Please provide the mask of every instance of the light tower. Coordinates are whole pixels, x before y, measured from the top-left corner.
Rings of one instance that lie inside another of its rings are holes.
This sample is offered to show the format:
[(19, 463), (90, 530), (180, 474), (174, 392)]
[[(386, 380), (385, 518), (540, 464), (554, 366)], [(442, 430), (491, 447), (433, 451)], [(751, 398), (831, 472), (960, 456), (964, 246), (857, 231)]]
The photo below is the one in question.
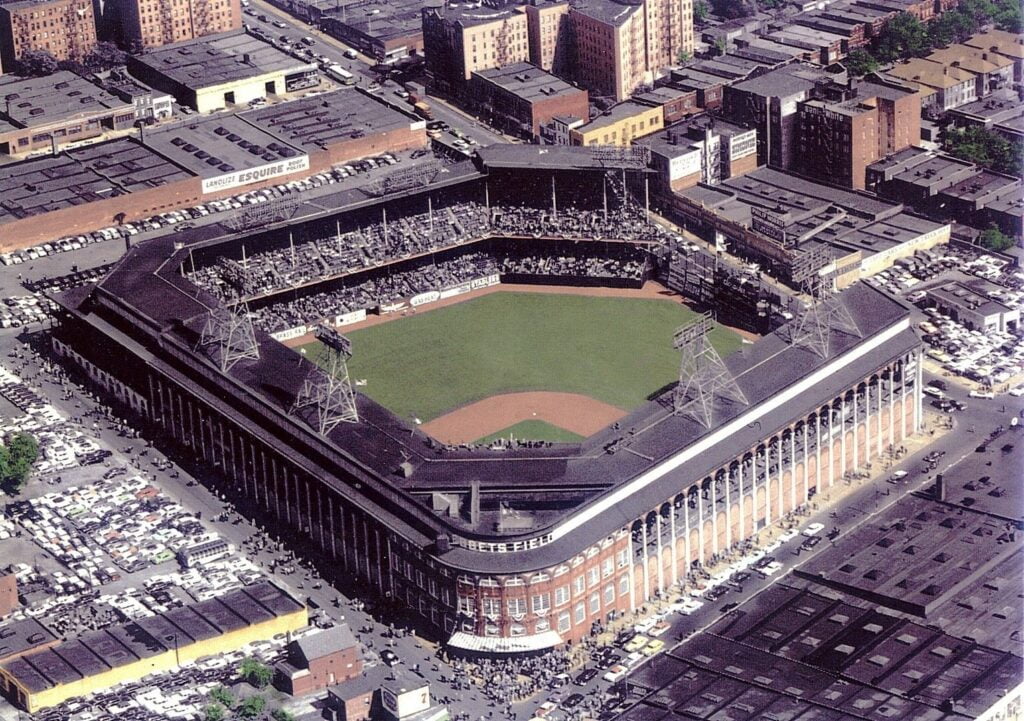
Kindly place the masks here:
[(822, 359), (829, 358), (832, 330), (838, 331), (860, 338), (862, 334), (847, 308), (833, 291), (833, 272), (826, 268), (833, 258), (825, 246), (818, 245), (798, 255), (794, 260), (791, 278), (810, 298), (809, 303), (788, 326), (789, 342), (793, 345), (806, 348)]
[(217, 306), (211, 308), (202, 331), (199, 346), (207, 348), (218, 363), (222, 372), (226, 373), (238, 362), (245, 359), (259, 360), (259, 347), (255, 337), (255, 332), (247, 307), (243, 302), (232, 308)]
[(678, 415), (689, 415), (706, 428), (711, 429), (713, 422), (714, 401), (716, 396), (745, 405), (749, 404), (747, 399), (710, 341), (708, 335), (714, 325), (711, 314), (707, 312), (700, 317), (681, 327), (675, 332), (673, 347), (681, 351), (681, 361), (678, 384), (674, 391), (673, 398), (674, 413)]
[(357, 423), (359, 419), (354, 393), (346, 363), (352, 355), (351, 341), (337, 330), (324, 325), (318, 325), (314, 330), (314, 336), (321, 344), (320, 367), (311, 371), (304, 381), (303, 386), (295, 400), (291, 412), (298, 417), (304, 409), (312, 407), (315, 414), (310, 423), (324, 437), (342, 422)]

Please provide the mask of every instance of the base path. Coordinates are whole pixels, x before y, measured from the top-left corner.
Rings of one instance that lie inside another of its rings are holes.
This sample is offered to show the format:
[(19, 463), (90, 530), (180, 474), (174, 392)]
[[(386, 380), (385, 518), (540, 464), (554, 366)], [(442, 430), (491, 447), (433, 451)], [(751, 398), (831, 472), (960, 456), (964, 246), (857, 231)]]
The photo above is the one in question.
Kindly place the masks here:
[(492, 396), (464, 406), (420, 426), (421, 430), (443, 443), (454, 444), (470, 443), (526, 420), (541, 420), (585, 437), (589, 436), (625, 416), (627, 412), (619, 408), (583, 395), (558, 392), (523, 392)]

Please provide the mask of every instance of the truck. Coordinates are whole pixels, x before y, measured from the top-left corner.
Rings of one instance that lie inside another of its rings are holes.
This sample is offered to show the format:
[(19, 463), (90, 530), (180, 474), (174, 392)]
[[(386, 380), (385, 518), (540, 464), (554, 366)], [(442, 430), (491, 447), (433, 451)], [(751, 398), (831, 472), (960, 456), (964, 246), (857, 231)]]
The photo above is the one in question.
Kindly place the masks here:
[(326, 72), (328, 76), (343, 85), (353, 85), (357, 82), (354, 75), (339, 64), (332, 64), (327, 67)]
[(423, 101), (419, 101), (414, 104), (413, 108), (417, 115), (426, 120), (432, 120), (433, 118), (432, 112), (429, 104)]

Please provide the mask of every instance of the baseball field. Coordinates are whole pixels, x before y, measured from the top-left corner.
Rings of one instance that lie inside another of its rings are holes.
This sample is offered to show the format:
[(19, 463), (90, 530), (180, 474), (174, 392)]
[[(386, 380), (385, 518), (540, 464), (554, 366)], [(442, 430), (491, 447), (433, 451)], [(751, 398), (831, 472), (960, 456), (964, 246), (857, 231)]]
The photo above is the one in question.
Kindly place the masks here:
[[(501, 291), (433, 310), (422, 309), (412, 315), (349, 332), (354, 353), (349, 365), (351, 377), (360, 383), (359, 390), (405, 419), (421, 422), (425, 431), (446, 442), (477, 442), (497, 437), (567, 442), (585, 437), (632, 410), (678, 378), (679, 354), (672, 347), (673, 330), (695, 317), (695, 313), (675, 299), (629, 297), (630, 290), (606, 295)], [(711, 341), (723, 357), (740, 346), (740, 336), (725, 327), (714, 328)], [(307, 357), (316, 358), (316, 349), (306, 346)]]

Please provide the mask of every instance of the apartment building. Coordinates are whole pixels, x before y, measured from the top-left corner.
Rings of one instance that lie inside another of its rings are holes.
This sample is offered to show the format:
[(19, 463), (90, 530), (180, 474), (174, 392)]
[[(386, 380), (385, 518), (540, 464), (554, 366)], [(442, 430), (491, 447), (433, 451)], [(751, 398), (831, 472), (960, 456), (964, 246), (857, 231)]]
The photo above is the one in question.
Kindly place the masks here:
[(949, 66), (919, 58), (915, 58), (909, 61), (898, 63), (885, 72), (891, 77), (906, 81), (917, 87), (921, 93), (921, 102), (923, 106), (936, 105), (941, 111), (949, 110), (978, 100), (978, 84), (975, 74), (956, 66)]
[(192, 39), (208, 35), (242, 29), (242, 17), (240, 0), (115, 0), (116, 4), (111, 12), (104, 11), (104, 16), (111, 21), (114, 36), (128, 49), (139, 51)]
[(628, 100), (612, 108), (603, 115), (599, 116), (588, 123), (570, 131), (570, 144), (583, 146), (608, 145), (627, 147), (632, 144), (633, 140), (660, 131), (664, 126), (664, 111), (662, 106), (652, 107)]
[(920, 141), (920, 95), (913, 88), (893, 83), (875, 82), (851, 83), (847, 85), (832, 84), (819, 90), (815, 99), (801, 102), (798, 108), (798, 166), (805, 175), (856, 189), (864, 189), (867, 167), (881, 158), (914, 145)]
[(95, 47), (97, 40), (92, 0), (15, 0), (11, 2), (0, 2), (0, 65), (4, 72), (10, 72), (26, 50), (39, 50), (49, 52), (58, 60), (82, 60)]
[(494, 7), (477, 3), (437, 7), (424, 7), (423, 12), (423, 36), (428, 72), (436, 89), (457, 96), (463, 96), (468, 88), (468, 82), (474, 72), (528, 61), (530, 57), (527, 16), (522, 7), (514, 6)]
[(556, 117), (575, 116), (585, 119), (589, 116), (588, 91), (576, 87), (563, 80), (528, 63), (517, 63), (508, 66), (475, 72), (471, 80), (470, 101), (475, 110), (493, 126), (513, 135), (539, 141), (543, 128)]
[(530, 62), (541, 69), (563, 76), (571, 72), (573, 44), (569, 17), (570, 11), (570, 4), (563, 0), (532, 0), (525, 7), (528, 26)]
[(641, 85), (650, 84), (670, 66), (678, 64), (680, 53), (692, 53), (694, 48), (692, 9), (692, 0), (669, 2), (665, 0), (647, 0), (632, 4), (615, 0), (581, 0), (573, 6), (570, 14), (575, 50), (577, 80), (596, 94), (610, 96), (618, 100), (625, 100)]

